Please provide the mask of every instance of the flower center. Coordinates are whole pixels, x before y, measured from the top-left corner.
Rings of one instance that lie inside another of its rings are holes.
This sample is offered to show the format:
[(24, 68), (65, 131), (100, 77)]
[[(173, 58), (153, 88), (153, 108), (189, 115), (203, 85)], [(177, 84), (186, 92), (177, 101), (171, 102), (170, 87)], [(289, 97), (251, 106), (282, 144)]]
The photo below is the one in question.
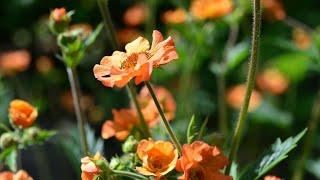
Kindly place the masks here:
[(131, 54), (130, 57), (129, 55), (125, 61), (121, 62), (121, 64), (120, 68), (123, 69), (129, 69), (134, 67), (137, 63), (138, 58), (138, 54), (136, 53)]

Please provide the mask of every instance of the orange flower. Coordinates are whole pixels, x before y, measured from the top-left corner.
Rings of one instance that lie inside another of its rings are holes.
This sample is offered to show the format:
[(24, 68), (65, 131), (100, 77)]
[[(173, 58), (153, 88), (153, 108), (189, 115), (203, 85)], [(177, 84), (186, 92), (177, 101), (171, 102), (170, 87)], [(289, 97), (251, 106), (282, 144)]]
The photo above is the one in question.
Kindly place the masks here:
[[(240, 109), (242, 105), (245, 94), (246, 88), (247, 87), (243, 84), (239, 85), (237, 85), (231, 88), (227, 91), (227, 103), (232, 107), (236, 109)], [(255, 110), (261, 103), (261, 97), (260, 93), (254, 90), (253, 91), (250, 100), (249, 106), (248, 110), (251, 111)]]
[(51, 10), (50, 19), (51, 17), (54, 21), (59, 22), (61, 21), (66, 17), (67, 13), (65, 8), (55, 8), (52, 12)]
[(221, 17), (231, 12), (233, 8), (233, 4), (231, 0), (193, 0), (191, 4), (190, 10), (193, 15), (194, 16), (199, 19), (211, 19)]
[(125, 46), (126, 52), (115, 51), (111, 56), (106, 56), (101, 60), (100, 65), (95, 65), (93, 70), (95, 77), (105, 85), (105, 86), (110, 87), (116, 86), (117, 87), (122, 87), (126, 85), (132, 78), (135, 78), (135, 83), (138, 84), (145, 81), (149, 80), (152, 73), (154, 67), (157, 67), (161, 65), (166, 64), (173, 60), (178, 58), (178, 56), (173, 41), (170, 37), (165, 40), (160, 32), (155, 30), (153, 33), (153, 40), (151, 48), (147, 39), (140, 37)]
[(260, 89), (266, 91), (270, 92), (270, 93), (278, 95), (283, 93), (288, 89), (289, 83), (289, 82), (278, 70), (274, 69), (267, 69), (261, 74), (257, 76), (257, 84)]
[(266, 17), (271, 20), (282, 20), (286, 18), (286, 13), (283, 7), (281, 0), (262, 0), (262, 4), (265, 9), (265, 11), (264, 12)]
[(27, 102), (22, 100), (17, 99), (12, 101), (11, 101), (9, 109), (9, 115), (10, 119), (16, 126), (24, 128), (30, 127), (34, 122), (36, 119), (38, 115), (37, 109), (31, 105)]
[(187, 15), (185, 11), (186, 10), (184, 10), (180, 8), (179, 9), (166, 11), (163, 15), (162, 20), (163, 18), (163, 22), (170, 24), (177, 24), (182, 23), (186, 21)]
[[(160, 120), (160, 115), (148, 90), (146, 86), (144, 86), (137, 97), (138, 101), (140, 105), (145, 119), (149, 127), (152, 127), (156, 125)], [(168, 90), (161, 86), (153, 88), (158, 99), (168, 121), (173, 120), (175, 116), (176, 106), (176, 104), (172, 95)]]
[(82, 171), (81, 175), (81, 179), (84, 180), (93, 180), (96, 175), (100, 175), (99, 174), (101, 171), (99, 167), (97, 166), (96, 165), (92, 160), (99, 160), (103, 158), (99, 152), (98, 152), (93, 156), (95, 157), (91, 158), (87, 156), (81, 159), (81, 164), (82, 162), (81, 169)]
[(130, 133), (132, 127), (138, 123), (138, 119), (137, 118), (131, 109), (122, 109), (120, 110), (112, 110), (112, 113), (114, 117), (114, 121), (109, 120), (104, 123), (103, 125), (101, 134), (103, 139), (108, 139), (114, 136), (119, 140), (122, 141), (126, 139)]
[(309, 48), (310, 48), (311, 44), (311, 38), (308, 33), (303, 30), (304, 29), (299, 28), (295, 28), (293, 31), (293, 39), (295, 43), (296, 46), (301, 50), (305, 50)]
[(40, 73), (45, 74), (49, 73), (52, 69), (53, 67), (53, 63), (51, 59), (49, 57), (45, 56), (40, 56), (40, 57), (36, 59), (36, 68)]
[(167, 141), (158, 141), (154, 142), (154, 141), (150, 139), (148, 140), (144, 140), (140, 141), (137, 147), (137, 154), (141, 161), (142, 159), (142, 167), (136, 167), (137, 171), (141, 174), (148, 176), (155, 176), (155, 179), (158, 180), (163, 176), (171, 171), (175, 168), (178, 156), (178, 152), (174, 147), (172, 143)]
[(282, 179), (275, 176), (269, 175), (267, 176), (266, 177), (265, 175), (264, 180), (280, 180)]
[(0, 180), (33, 180), (33, 178), (29, 176), (27, 172), (23, 170), (20, 170), (15, 174), (9, 171), (5, 171), (0, 173)]
[(117, 31), (117, 36), (120, 44), (123, 45), (124, 45), (134, 40), (140, 36), (141, 36), (141, 34), (138, 30), (131, 28), (125, 28), (127, 29), (122, 29)]
[(146, 18), (148, 13), (147, 8), (144, 4), (140, 3), (131, 7), (124, 13), (123, 20), (126, 25), (133, 26), (137, 26), (141, 24), (145, 21)]
[(4, 74), (9, 75), (15, 74), (17, 72), (22, 72), (28, 69), (29, 66), (31, 61), (31, 57), (28, 51), (24, 50), (17, 50), (15, 51), (11, 51), (2, 53), (0, 56), (0, 72), (1, 70)]
[(232, 180), (232, 176), (226, 176), (219, 171), (222, 169), (229, 163), (228, 160), (220, 151), (216, 146), (210, 146), (202, 141), (196, 141), (191, 144), (187, 144), (183, 145), (182, 155), (177, 162), (176, 167), (177, 172), (183, 172), (183, 175), (178, 178), (180, 180), (193, 180), (197, 179), (210, 180)]

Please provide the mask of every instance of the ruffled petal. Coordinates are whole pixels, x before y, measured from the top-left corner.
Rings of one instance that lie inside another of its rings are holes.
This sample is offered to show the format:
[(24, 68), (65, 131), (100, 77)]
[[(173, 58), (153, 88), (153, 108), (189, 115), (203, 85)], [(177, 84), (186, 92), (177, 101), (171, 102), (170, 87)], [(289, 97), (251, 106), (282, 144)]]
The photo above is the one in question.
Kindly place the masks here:
[(149, 41), (146, 39), (142, 37), (138, 37), (138, 38), (130, 43), (128, 43), (125, 47), (125, 49), (127, 53), (128, 54), (138, 53), (147, 52), (145, 51), (149, 50), (150, 46)]

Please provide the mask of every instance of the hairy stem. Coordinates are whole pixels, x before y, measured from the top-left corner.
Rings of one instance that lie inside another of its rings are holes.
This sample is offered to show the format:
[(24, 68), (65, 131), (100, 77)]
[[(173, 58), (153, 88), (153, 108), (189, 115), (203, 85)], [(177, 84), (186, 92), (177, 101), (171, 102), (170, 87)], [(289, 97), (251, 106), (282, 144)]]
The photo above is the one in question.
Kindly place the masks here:
[[(249, 103), (252, 92), (254, 87), (257, 67), (258, 65), (259, 41), (260, 37), (261, 21), (261, 4), (260, 0), (253, 0), (253, 27), (252, 31), (251, 54), (250, 59), (248, 77), (247, 75), (246, 91), (243, 103), (241, 108), (232, 140), (231, 144), (231, 148), (229, 156), (230, 164), (235, 160), (238, 150), (247, 116)], [(231, 165), (229, 165), (226, 170), (226, 174), (229, 174), (230, 172)]]
[(87, 155), (89, 152), (88, 144), (86, 136), (85, 125), (85, 121), (83, 113), (81, 109), (80, 99), (81, 95), (80, 87), (78, 78), (77, 74), (76, 69), (75, 67), (67, 67), (67, 72), (71, 89), (73, 99), (73, 103), (79, 131), (81, 144), (82, 146), (82, 151), (84, 155)]
[(170, 125), (165, 116), (160, 104), (156, 96), (150, 83), (147, 81), (145, 83), (150, 93), (157, 108), (161, 117), (163, 123), (172, 141), (179, 152), (181, 155), (182, 151), (182, 148), (178, 140), (178, 139), (172, 129)]

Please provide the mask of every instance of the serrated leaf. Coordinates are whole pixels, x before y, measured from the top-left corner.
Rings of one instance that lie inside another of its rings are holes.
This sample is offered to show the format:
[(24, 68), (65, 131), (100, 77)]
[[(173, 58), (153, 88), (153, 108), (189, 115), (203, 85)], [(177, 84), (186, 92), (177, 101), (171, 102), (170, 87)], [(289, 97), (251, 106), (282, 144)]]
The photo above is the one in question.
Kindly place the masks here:
[(282, 142), (279, 138), (276, 140), (274, 144), (272, 144), (270, 150), (268, 151), (260, 158), (249, 168), (244, 172), (240, 178), (240, 180), (245, 180), (252, 179), (256, 180), (261, 177), (279, 163), (288, 157), (288, 153), (297, 146), (297, 143), (303, 136), (306, 133), (307, 129), (304, 129), (304, 130), (294, 137), (290, 137), (286, 139), (286, 140)]
[(187, 131), (187, 142), (190, 144), (191, 143), (197, 138), (198, 134), (196, 125), (195, 116), (193, 115), (190, 120)]
[(96, 39), (100, 33), (103, 27), (103, 25), (101, 22), (96, 28), (90, 35), (86, 40), (84, 43), (84, 47), (86, 48), (94, 43)]

